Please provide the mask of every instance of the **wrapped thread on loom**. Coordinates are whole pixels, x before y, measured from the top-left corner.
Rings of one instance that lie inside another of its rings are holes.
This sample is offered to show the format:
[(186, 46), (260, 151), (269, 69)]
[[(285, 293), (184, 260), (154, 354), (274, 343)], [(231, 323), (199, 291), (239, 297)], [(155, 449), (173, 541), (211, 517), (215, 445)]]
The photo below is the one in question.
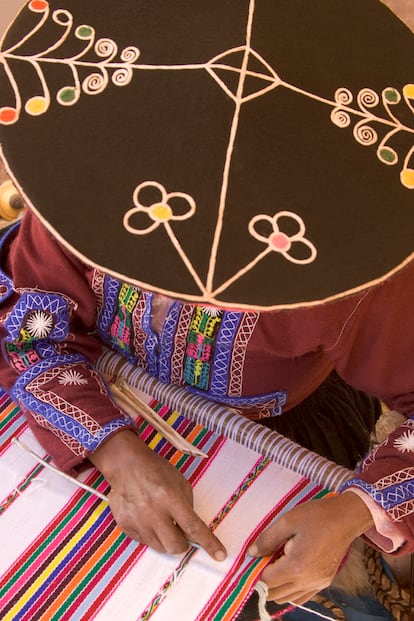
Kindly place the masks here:
[[(96, 336), (132, 360), (141, 361), (139, 330), (146, 330), (151, 295), (159, 293), (197, 304), (189, 332), (208, 314), (198, 304), (219, 305), (218, 314), (198, 342), (211, 354), (219, 350), (207, 340), (222, 320), (223, 337), (237, 328), (232, 308), (253, 310), (304, 307), (357, 293), (382, 281), (413, 259), (409, 191), (414, 189), (412, 126), (405, 117), (413, 111), (410, 61), (414, 51), (412, 37), (374, 0), (339, 4), (331, 16), (303, 0), (293, 13), (289, 2), (246, 2), (242, 16), (238, 2), (196, 5), (188, 1), (182, 12), (138, 2), (122, 2), (122, 10), (106, 0), (92, 0), (86, 11), (73, 0), (66, 0), (63, 8), (54, 0), (30, 0), (9, 29), (0, 49), (4, 68), (0, 124), (1, 154), (31, 209), (15, 239), (15, 257), (25, 234), (47, 255), (48, 239), (44, 223), (73, 254), (71, 266), (62, 261), (57, 294), (77, 302), (81, 288), (70, 285), (77, 259), (98, 270), (93, 283), (98, 305)], [(198, 455), (187, 455), (139, 416), (138, 429), (145, 442), (179, 469), (193, 486), (200, 515), (226, 542), (231, 552), (227, 564), (215, 567), (194, 550), (180, 560), (156, 557), (137, 543), (131, 552), (129, 593), (144, 619), (171, 619), (170, 599), (180, 606), (178, 590), (201, 589), (189, 619), (232, 619), (261, 574), (260, 560), (245, 567), (247, 545), (283, 511), (323, 493), (319, 485), (335, 489), (348, 475), (278, 436), (247, 424), (229, 411), (216, 412), (190, 400), (188, 405), (215, 424), (214, 431), (196, 429), (197, 446), (210, 456), (204, 463)], [(63, 370), (59, 382), (65, 387), (83, 385), (93, 378), (96, 401), (103, 392), (104, 410), (113, 405), (99, 375), (89, 374), (76, 357), (76, 339), (49, 293), (49, 273), (35, 278), (28, 260), (21, 280), (3, 279), (4, 292), (22, 294), (13, 312), (4, 319), (8, 359), (20, 376), (11, 392), (28, 413), (44, 418), (44, 402), (32, 393), (34, 376), (37, 391), (59, 370), (55, 362), (80, 366)], [(68, 431), (72, 463), (79, 465), (108, 434), (133, 423), (122, 415), (100, 433), (93, 424), (84, 439), (85, 416), (77, 407), (80, 390), (72, 389), (76, 414), (60, 425), (68, 403), (63, 388), (49, 394), (48, 424), (59, 438)], [(82, 523), (74, 511), (73, 548), (67, 556), (48, 554), (50, 576), (45, 570), (36, 582), (51, 593), (61, 590), (57, 572), (73, 576), (85, 548), (96, 551), (93, 531), (100, 517), (112, 538), (118, 536), (107, 506), (93, 498)], [(373, 344), (383, 345), (383, 339), (361, 338), (352, 330), (344, 299), (345, 322), (340, 332), (325, 333), (320, 319), (314, 342), (306, 345), (300, 353), (329, 352), (326, 362), (344, 369), (346, 338), (352, 360), (378, 359)], [(93, 598), (99, 553), (87, 559), (92, 573), (84, 597), (70, 603), (59, 593), (66, 617), (91, 615), (85, 600), (93, 599), (93, 617), (122, 618), (119, 593), (128, 581), (127, 570), (104, 582), (117, 585)], [(31, 618), (40, 598), (31, 596), (30, 578), (18, 584), (20, 599), (9, 598), (3, 619)], [(385, 244), (378, 263), (379, 230), (389, 238), (389, 212), (377, 208), (378, 194), (393, 211), (399, 206), (400, 244)], [(0, 488), (11, 500), (3, 514), (6, 540), (18, 511), (30, 520), (32, 511), (24, 511), (26, 498), (10, 496), (6, 477)], [(174, 349), (153, 338), (149, 371), (168, 382), (162, 354)], [(287, 391), (274, 389), (275, 379), (282, 382), (283, 370), (271, 372), (273, 351), (268, 360), (261, 359), (278, 406), (266, 413), (280, 414)], [(202, 390), (208, 385), (208, 367), (203, 365), (200, 384), (196, 351), (192, 348), (185, 382)], [(223, 401), (241, 403), (232, 396), (241, 386), (251, 404), (251, 389), (245, 384), (248, 366), (237, 353), (234, 366), (244, 370)], [(8, 550), (3, 592), (8, 598), (22, 557)], [(47, 518), (28, 542), (34, 552), (50, 542)], [(264, 196), (288, 197), (291, 211), (268, 212)], [(74, 495), (67, 487), (56, 507), (56, 524), (66, 517)], [(91, 183), (84, 184), (81, 200), (73, 202), (71, 191), (88, 168)], [(49, 170), (50, 160), (57, 163), (53, 192), (37, 173)], [(43, 616), (64, 620), (52, 601), (42, 596)], [(185, 392), (158, 397), (184, 412)], [(403, 377), (405, 352), (395, 353), (395, 378)], [(111, 226), (99, 239), (116, 243), (95, 244), (96, 221)], [(158, 42), (175, 57), (175, 63), (160, 64)], [(124, 123), (108, 123), (108, 112), (122, 108)], [(386, 32), (399, 46), (378, 45), (378, 33)], [(13, 465), (14, 447), (6, 446), (2, 467)], [(372, 393), (381, 396), (383, 372), (377, 371)], [(26, 83), (15, 64), (34, 72), (34, 82)], [(150, 187), (162, 199), (149, 205), (143, 196)], [(391, 148), (390, 137), (407, 137), (408, 146)], [(220, 575), (210, 583), (210, 599), (205, 601), (207, 576), (216, 570)], [(180, 197), (187, 206), (177, 213), (168, 200)], [(221, 400), (220, 382), (212, 378), (212, 397)], [(219, 380), (225, 359), (218, 355), (214, 374)], [(389, 319), (377, 290), (378, 316)], [(408, 440), (405, 434), (393, 448), (405, 452)], [(127, 167), (139, 152), (148, 163)], [(168, 107), (159, 108), (168, 78)], [(130, 543), (120, 535), (115, 557)], [(195, 159), (181, 146), (199, 145)], [(244, 519), (243, 539), (231, 535)], [(254, 329), (244, 324), (239, 333), (246, 347), (247, 331)], [(73, 225), (73, 208), (79, 209), (81, 227)], [(56, 263), (41, 259), (31, 263), (43, 268)], [(45, 448), (58, 462), (60, 455), (45, 441)], [(372, 158), (362, 152), (378, 142)], [(315, 158), (315, 137), (324, 147)], [(246, 589), (229, 601), (246, 578)], [(63, 360), (67, 333), (70, 356)], [(367, 312), (364, 325), (376, 329)], [(284, 335), (270, 317), (274, 334)], [(350, 384), (361, 385), (350, 369)], [(68, 68), (72, 81), (60, 83)], [(112, 206), (103, 220), (101, 205)], [(134, 317), (136, 304), (150, 292)], [(363, 35), (354, 28), (354, 11)], [(295, 356), (295, 337), (287, 354)], [(148, 567), (163, 572), (155, 579)], [(305, 370), (295, 380), (310, 379)], [(307, 27), (299, 28), (297, 12)], [(195, 134), (195, 118), (203, 120)], [(38, 490), (46, 500), (49, 489)], [(114, 392), (123, 382), (116, 378)], [(65, 582), (64, 593), (73, 595)], [(336, 541), (343, 535), (338, 525)]]
[(181, 387), (164, 384), (146, 373), (143, 369), (134, 367), (115, 353), (107, 350), (97, 362), (97, 368), (116, 384), (118, 378), (140, 394), (142, 399), (149, 395), (177, 409), (184, 415), (213, 431), (237, 442), (242, 445), (269, 457), (277, 463), (317, 482), (334, 491), (340, 488), (352, 475), (348, 470), (308, 450), (279, 434), (255, 423), (238, 414), (235, 410), (211, 402)]

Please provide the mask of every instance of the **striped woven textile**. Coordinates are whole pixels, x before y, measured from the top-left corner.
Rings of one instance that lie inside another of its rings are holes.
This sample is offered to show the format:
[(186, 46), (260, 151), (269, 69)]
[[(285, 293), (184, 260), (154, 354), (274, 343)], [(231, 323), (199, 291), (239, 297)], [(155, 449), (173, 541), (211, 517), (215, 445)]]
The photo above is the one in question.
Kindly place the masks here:
[[(222, 563), (215, 562), (202, 550), (192, 547), (183, 555), (160, 555), (124, 535), (114, 522), (107, 503), (40, 465), (11, 441), (16, 436), (42, 457), (48, 459), (28, 428), (20, 411), (5, 393), (0, 393), (0, 530), (2, 545), (0, 560), (0, 618), (4, 621), (58, 621), (73, 620), (172, 621), (229, 621), (237, 617), (268, 559), (254, 559), (245, 554), (250, 542), (282, 512), (296, 504), (324, 494), (323, 486), (277, 464), (269, 458), (207, 429), (154, 400), (150, 404), (172, 427), (208, 455), (207, 459), (186, 455), (175, 449), (157, 432), (141, 419), (137, 419), (140, 435), (150, 447), (174, 464), (193, 485), (196, 510), (227, 547), (230, 556)], [(103, 493), (107, 491), (106, 483), (95, 469), (88, 469), (79, 479)]]

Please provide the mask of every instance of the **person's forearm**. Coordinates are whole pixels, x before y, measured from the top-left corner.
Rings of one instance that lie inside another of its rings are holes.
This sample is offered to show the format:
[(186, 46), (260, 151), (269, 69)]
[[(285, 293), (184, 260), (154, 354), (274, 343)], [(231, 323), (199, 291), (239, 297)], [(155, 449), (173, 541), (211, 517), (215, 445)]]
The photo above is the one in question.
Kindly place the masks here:
[(144, 459), (146, 455), (151, 454), (151, 450), (146, 445), (131, 429), (125, 429), (111, 436), (92, 453), (89, 455), (89, 459), (102, 474), (108, 482), (112, 485), (122, 476), (122, 472), (128, 471), (129, 468), (136, 467), (141, 457)]

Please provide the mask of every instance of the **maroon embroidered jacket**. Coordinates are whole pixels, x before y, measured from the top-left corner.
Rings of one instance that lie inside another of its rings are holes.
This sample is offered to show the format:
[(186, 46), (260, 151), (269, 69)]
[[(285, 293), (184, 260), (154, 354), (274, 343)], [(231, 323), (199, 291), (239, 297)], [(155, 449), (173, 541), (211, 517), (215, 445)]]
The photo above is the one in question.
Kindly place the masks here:
[(164, 382), (184, 385), (218, 402), (229, 404), (254, 417), (274, 415), (290, 408), (312, 393), (334, 368), (350, 384), (380, 398), (390, 407), (406, 415), (407, 421), (365, 460), (358, 475), (350, 484), (366, 492), (387, 512), (407, 541), (403, 551), (414, 551), (414, 263), (381, 285), (341, 300), (298, 310), (259, 312), (219, 311), (176, 301), (170, 307), (159, 332), (153, 328), (152, 316), (156, 297), (84, 265), (56, 242), (34, 215), (27, 213), (22, 222), (2, 240), (0, 286), (2, 355), (0, 361), (0, 383), (19, 402), (39, 440), (61, 468), (69, 470), (79, 464), (112, 434), (133, 424), (113, 401), (103, 380), (93, 366), (105, 346), (111, 347)]

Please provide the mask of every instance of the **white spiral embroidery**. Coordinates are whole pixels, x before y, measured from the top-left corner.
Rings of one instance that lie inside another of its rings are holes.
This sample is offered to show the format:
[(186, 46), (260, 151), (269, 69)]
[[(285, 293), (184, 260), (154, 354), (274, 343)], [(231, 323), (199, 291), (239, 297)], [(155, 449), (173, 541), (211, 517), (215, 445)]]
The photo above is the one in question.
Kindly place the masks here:
[(117, 55), (118, 51), (118, 47), (112, 39), (106, 38), (101, 38), (96, 42), (95, 47), (95, 52), (99, 57), (104, 58), (107, 62), (113, 59)]
[(365, 119), (357, 124), (354, 128), (353, 133), (356, 140), (361, 144), (365, 146), (369, 146), (376, 143), (378, 139), (378, 135), (376, 131), (371, 126), (364, 124), (366, 123)]
[(379, 97), (377, 93), (371, 89), (367, 88), (363, 88), (358, 94), (358, 103), (361, 109), (365, 110), (369, 108), (373, 108), (379, 104)]
[(130, 67), (126, 66), (115, 71), (112, 76), (112, 81), (114, 85), (119, 86), (124, 86), (130, 83), (133, 77), (133, 72)]
[(82, 86), (84, 92), (89, 95), (98, 94), (104, 91), (108, 83), (108, 76), (106, 72), (101, 73), (92, 73), (83, 81)]
[(353, 100), (353, 96), (352, 92), (348, 89), (344, 88), (339, 88), (335, 93), (335, 100), (339, 105), (344, 106), (351, 104)]
[(337, 108), (331, 111), (331, 119), (333, 123), (339, 127), (343, 128), (349, 126), (351, 122), (351, 118), (349, 113), (341, 109)]
[(129, 46), (124, 49), (121, 54), (121, 60), (128, 63), (133, 63), (138, 59), (140, 55), (140, 51), (137, 47), (133, 46)]

